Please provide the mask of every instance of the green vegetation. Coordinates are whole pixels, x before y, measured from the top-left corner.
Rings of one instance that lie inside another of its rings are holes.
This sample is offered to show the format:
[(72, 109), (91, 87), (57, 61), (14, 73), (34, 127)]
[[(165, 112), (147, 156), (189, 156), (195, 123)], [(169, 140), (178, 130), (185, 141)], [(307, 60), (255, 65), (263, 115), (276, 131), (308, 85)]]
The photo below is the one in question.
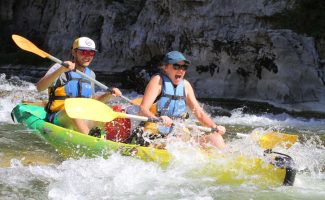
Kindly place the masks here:
[(308, 35), (317, 39), (325, 38), (325, 0), (296, 0), (292, 9), (287, 9), (270, 17), (271, 22), (275, 28), (282, 28), (291, 29), (299, 33)]

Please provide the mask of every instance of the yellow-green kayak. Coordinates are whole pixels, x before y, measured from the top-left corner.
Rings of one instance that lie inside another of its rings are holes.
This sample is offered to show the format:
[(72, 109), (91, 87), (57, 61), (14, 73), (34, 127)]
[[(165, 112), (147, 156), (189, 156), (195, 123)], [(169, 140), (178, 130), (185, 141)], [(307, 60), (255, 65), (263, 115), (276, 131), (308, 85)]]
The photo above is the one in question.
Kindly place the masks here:
[[(174, 157), (166, 150), (116, 142), (83, 134), (75, 131), (60, 127), (45, 121), (44, 120), (46, 114), (43, 107), (27, 104), (19, 104), (12, 110), (12, 116), (17, 122), (25, 124), (31, 129), (35, 130), (34, 133), (41, 137), (57, 149), (59, 153), (66, 157), (78, 158), (79, 157), (90, 157), (101, 156), (106, 158), (113, 153), (119, 152), (121, 155), (130, 156), (146, 161), (159, 163), (162, 167), (166, 167), (173, 161)], [(257, 157), (247, 157), (237, 154), (226, 154), (216, 151), (202, 152), (203, 155), (208, 157), (208, 162), (189, 173), (194, 176), (212, 177), (219, 184), (254, 184), (268, 186), (294, 185), (296, 171), (293, 167), (293, 161), (289, 156), (281, 154), (268, 154), (269, 160)]]

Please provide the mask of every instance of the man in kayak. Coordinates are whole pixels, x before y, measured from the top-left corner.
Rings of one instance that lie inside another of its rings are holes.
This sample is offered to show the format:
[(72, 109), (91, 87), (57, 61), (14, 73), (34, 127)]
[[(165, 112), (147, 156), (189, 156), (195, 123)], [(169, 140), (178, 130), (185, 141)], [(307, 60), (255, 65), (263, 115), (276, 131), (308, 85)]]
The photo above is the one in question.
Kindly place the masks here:
[(48, 88), (49, 96), (49, 100), (46, 106), (47, 115), (46, 120), (57, 125), (68, 128), (71, 128), (82, 133), (89, 134), (90, 131), (94, 124), (85, 120), (79, 119), (72, 119), (68, 117), (64, 109), (64, 99), (71, 97), (76, 97), (93, 98), (98, 100), (104, 102), (111, 96), (122, 96), (121, 91), (117, 88), (113, 88), (111, 92), (107, 92), (99, 96), (95, 96), (95, 89), (94, 84), (72, 70), (78, 70), (95, 79), (95, 73), (88, 67), (92, 61), (97, 50), (96, 49), (95, 42), (91, 39), (87, 37), (81, 37), (74, 40), (71, 52), (73, 59), (72, 61), (65, 61), (68, 67), (61, 66), (60, 64), (54, 64), (48, 71), (45, 76), (40, 79), (36, 85), (38, 91), (42, 91)]
[[(142, 102), (140, 106), (140, 114), (144, 116), (155, 118), (159, 117), (162, 122), (162, 126), (156, 123), (145, 123), (145, 131), (148, 130), (154, 135), (158, 135), (164, 138), (170, 135), (173, 128), (173, 119), (184, 119), (188, 115), (187, 110), (188, 106), (190, 110), (202, 125), (215, 129), (216, 131), (208, 135), (200, 136), (199, 141), (200, 145), (205, 146), (209, 144), (219, 148), (224, 148), (225, 144), (222, 136), (225, 132), (225, 127), (216, 125), (211, 118), (207, 115), (199, 104), (195, 96), (194, 91), (190, 83), (186, 80), (184, 78), (187, 69), (190, 63), (183, 54), (177, 51), (171, 51), (164, 56), (161, 73), (153, 76), (149, 82), (145, 90)], [(152, 106), (156, 101), (156, 108), (152, 110)]]

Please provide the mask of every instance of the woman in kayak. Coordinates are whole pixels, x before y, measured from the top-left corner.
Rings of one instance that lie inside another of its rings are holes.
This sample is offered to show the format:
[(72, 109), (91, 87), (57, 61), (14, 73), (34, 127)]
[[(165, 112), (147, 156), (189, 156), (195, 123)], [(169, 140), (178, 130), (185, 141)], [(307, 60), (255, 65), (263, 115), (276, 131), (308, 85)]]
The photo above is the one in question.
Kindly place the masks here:
[[(172, 132), (173, 126), (173, 119), (184, 119), (187, 115), (187, 106), (201, 124), (207, 127), (214, 128), (216, 131), (210, 134), (199, 137), (199, 143), (203, 146), (209, 144), (219, 148), (224, 148), (225, 144), (222, 136), (225, 132), (225, 127), (217, 125), (213, 121), (204, 111), (202, 107), (199, 104), (195, 96), (194, 91), (190, 83), (184, 79), (185, 74), (190, 62), (185, 58), (183, 54), (177, 51), (171, 51), (165, 55), (163, 60), (162, 71), (161, 73), (153, 76), (146, 87), (142, 102), (140, 106), (140, 114), (147, 117), (158, 118), (162, 121), (162, 125), (147, 122), (145, 125), (145, 131), (150, 131), (152, 135), (158, 135), (164, 138), (168, 136)], [(156, 108), (152, 110), (152, 106), (156, 101)], [(156, 138), (151, 136), (150, 136), (152, 138)]]
[(92, 61), (97, 50), (93, 40), (87, 37), (80, 37), (74, 41), (71, 53), (73, 57), (73, 61), (65, 61), (68, 67), (61, 66), (60, 64), (56, 64), (51, 67), (45, 75), (45, 76), (40, 79), (36, 85), (38, 91), (42, 91), (48, 88), (49, 100), (46, 106), (47, 115), (46, 120), (57, 125), (73, 129), (82, 133), (89, 134), (90, 131), (94, 124), (81, 119), (72, 119), (68, 117), (64, 109), (64, 99), (71, 97), (76, 97), (93, 98), (98, 100), (104, 102), (111, 96), (121, 96), (121, 91), (117, 88), (113, 88), (111, 92), (107, 92), (99, 96), (95, 96), (94, 84), (72, 70), (78, 70), (95, 79), (95, 73), (88, 67)]

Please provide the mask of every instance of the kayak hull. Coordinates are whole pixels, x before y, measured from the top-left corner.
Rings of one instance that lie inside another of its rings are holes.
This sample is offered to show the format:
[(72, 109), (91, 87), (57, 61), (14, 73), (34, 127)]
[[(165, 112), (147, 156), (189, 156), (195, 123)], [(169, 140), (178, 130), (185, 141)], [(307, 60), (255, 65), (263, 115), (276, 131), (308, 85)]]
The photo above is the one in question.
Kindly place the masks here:
[[(135, 157), (144, 161), (159, 163), (162, 167), (166, 167), (176, 159), (166, 150), (116, 142), (83, 134), (75, 131), (60, 127), (45, 121), (44, 120), (46, 114), (43, 107), (25, 104), (19, 104), (12, 110), (12, 116), (17, 122), (22, 123), (34, 131), (33, 132), (53, 146), (60, 154), (66, 158), (94, 157), (99, 156), (106, 158), (112, 154), (118, 152), (122, 155)], [(294, 185), (295, 171), (292, 167), (292, 160), (288, 161), (289, 158), (277, 157), (269, 162), (257, 157), (250, 158), (240, 155), (231, 154), (231, 155), (219, 153), (218, 151), (212, 151), (208, 153), (202, 151), (203, 154), (208, 157), (208, 161), (197, 168), (188, 173), (191, 176), (204, 176), (213, 177), (217, 184), (241, 184), (245, 183), (269, 186)]]

